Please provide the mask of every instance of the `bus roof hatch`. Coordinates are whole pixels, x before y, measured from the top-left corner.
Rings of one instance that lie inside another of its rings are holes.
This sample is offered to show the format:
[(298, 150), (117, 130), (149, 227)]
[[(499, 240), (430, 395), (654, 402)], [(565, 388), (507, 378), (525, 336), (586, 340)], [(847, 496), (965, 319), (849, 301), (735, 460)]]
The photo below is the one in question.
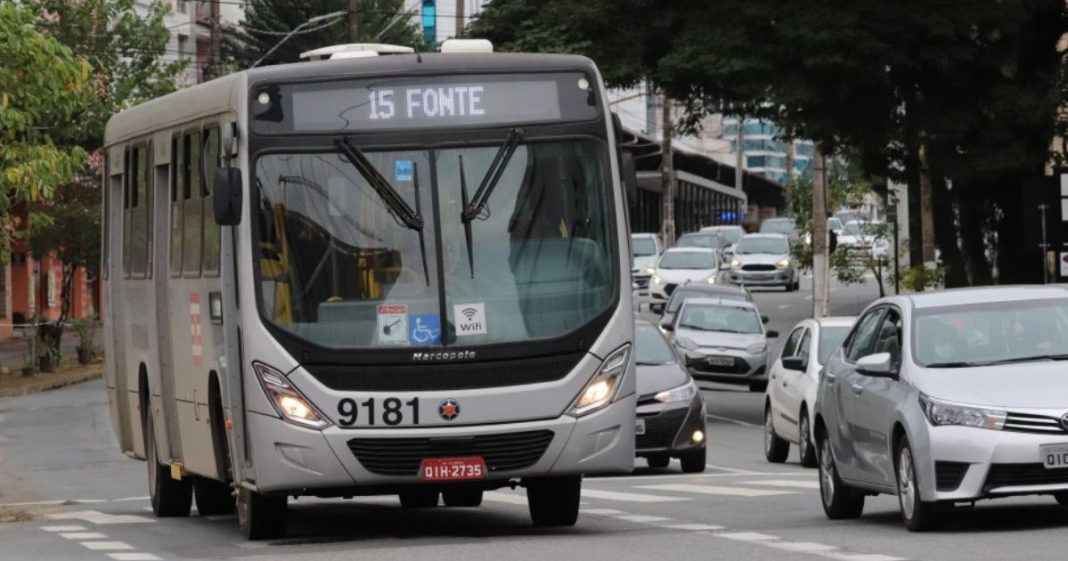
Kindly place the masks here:
[(300, 60), (313, 60), (340, 59), (366, 57), (393, 54), (410, 54), (415, 52), (413, 48), (402, 46), (386, 44), (360, 43), (353, 43), (328, 46), (301, 53)]

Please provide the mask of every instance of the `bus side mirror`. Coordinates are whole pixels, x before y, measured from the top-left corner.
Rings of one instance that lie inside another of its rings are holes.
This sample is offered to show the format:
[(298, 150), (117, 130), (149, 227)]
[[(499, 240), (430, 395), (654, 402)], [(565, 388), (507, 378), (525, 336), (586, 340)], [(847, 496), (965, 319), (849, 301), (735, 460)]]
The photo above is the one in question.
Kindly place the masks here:
[(242, 181), (240, 169), (235, 167), (222, 167), (217, 170), (214, 186), (214, 215), (216, 223), (221, 226), (234, 226), (239, 224), (241, 220), (242, 196)]

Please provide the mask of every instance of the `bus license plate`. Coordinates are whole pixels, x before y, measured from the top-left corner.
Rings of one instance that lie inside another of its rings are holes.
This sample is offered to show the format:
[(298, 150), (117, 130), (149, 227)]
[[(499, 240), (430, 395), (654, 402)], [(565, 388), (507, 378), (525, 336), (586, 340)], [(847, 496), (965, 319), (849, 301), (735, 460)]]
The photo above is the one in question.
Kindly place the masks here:
[(483, 457), (463, 457), (459, 458), (441, 458), (423, 459), (420, 468), (421, 479), (425, 481), (479, 480), (484, 478), (486, 471), (485, 463)]
[(646, 431), (645, 419), (636, 419), (635, 434), (638, 435), (644, 435)]
[(1068, 468), (1068, 444), (1048, 444), (1046, 445), (1040, 445), (1040, 456), (1046, 469), (1063, 469)]

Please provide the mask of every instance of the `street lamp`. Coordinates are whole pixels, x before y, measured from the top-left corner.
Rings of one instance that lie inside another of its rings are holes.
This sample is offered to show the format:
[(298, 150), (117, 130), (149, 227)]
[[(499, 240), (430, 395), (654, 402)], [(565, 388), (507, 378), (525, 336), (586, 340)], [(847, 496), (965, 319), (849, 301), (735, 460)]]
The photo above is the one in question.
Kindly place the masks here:
[(257, 66), (277, 50), (280, 46), (294, 35), (303, 31), (306, 27), (334, 18), (338, 18), (347, 15), (348, 11), (336, 11), (326, 14), (313, 17), (299, 25), (283, 37), (270, 49), (248, 68), (253, 68)]

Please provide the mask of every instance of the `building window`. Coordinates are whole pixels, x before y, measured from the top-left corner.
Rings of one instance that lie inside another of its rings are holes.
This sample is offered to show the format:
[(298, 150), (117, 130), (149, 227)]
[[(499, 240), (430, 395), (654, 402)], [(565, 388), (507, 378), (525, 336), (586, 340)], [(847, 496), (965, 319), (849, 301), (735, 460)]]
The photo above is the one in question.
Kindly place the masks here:
[(175, 0), (176, 5), (178, 13), (187, 13), (186, 0)]
[(762, 168), (766, 166), (766, 162), (767, 158), (764, 156), (748, 156), (746, 159), (746, 168)]
[(436, 0), (422, 0), (422, 23), (424, 44), (431, 45), (436, 44), (436, 24), (437, 20), (436, 7)]

